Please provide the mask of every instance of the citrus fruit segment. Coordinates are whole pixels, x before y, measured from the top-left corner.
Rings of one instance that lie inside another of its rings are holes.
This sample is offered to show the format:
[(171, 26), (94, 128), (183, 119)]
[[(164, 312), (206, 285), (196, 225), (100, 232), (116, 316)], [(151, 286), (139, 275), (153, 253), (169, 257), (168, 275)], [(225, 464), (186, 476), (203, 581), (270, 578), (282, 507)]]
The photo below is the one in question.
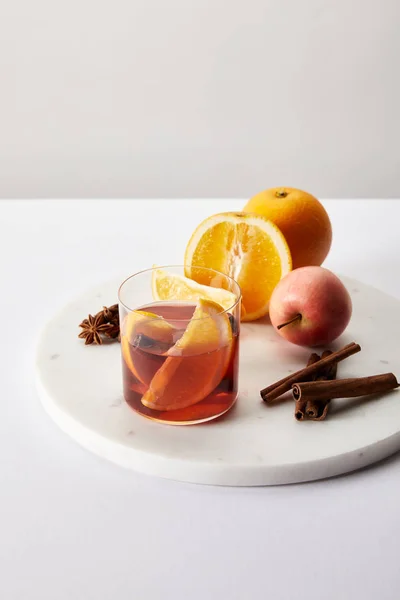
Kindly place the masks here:
[(142, 383), (149, 384), (156, 371), (162, 362), (162, 358), (154, 354), (152, 358), (150, 349), (145, 352), (139, 348), (139, 341), (141, 336), (145, 336), (149, 339), (164, 345), (166, 351), (168, 347), (173, 345), (175, 328), (160, 316), (150, 312), (137, 310), (129, 312), (124, 319), (121, 328), (121, 344), (122, 354), (126, 364), (133, 375)]
[(149, 408), (160, 411), (169, 411), (187, 407), (196, 404), (205, 398), (213, 391), (223, 378), (228, 367), (233, 346), (233, 336), (229, 318), (227, 314), (221, 311), (221, 306), (212, 301), (200, 298), (198, 302), (192, 318), (182, 336), (168, 352), (168, 356), (151, 381), (148, 389), (141, 399), (143, 405)]
[(154, 299), (160, 301), (177, 301), (175, 300), (196, 302), (201, 298), (205, 298), (217, 303), (221, 306), (223, 310), (228, 310), (236, 303), (237, 299), (236, 295), (232, 292), (221, 287), (214, 287), (210, 285), (211, 279), (207, 281), (208, 285), (203, 285), (188, 277), (181, 275), (172, 274), (162, 269), (154, 269), (152, 277), (152, 291)]
[(290, 250), (282, 233), (274, 224), (262, 216), (243, 212), (228, 212), (211, 216), (201, 223), (194, 232), (187, 246), (185, 254), (186, 273), (202, 284), (207, 283), (205, 272), (195, 267), (209, 267), (229, 275), (239, 283), (242, 293), (242, 321), (252, 321), (268, 313), (269, 299), (276, 285), (292, 268)]
[(229, 346), (232, 340), (232, 329), (228, 314), (222, 312), (222, 307), (217, 303), (208, 299), (200, 298), (194, 311), (193, 315), (180, 339), (167, 352), (168, 356), (179, 356), (198, 355), (207, 352), (209, 353), (217, 350), (222, 346)]
[(332, 238), (332, 229), (329, 217), (323, 205), (314, 196), (304, 191), (289, 187), (266, 189), (253, 197), (247, 202), (243, 210), (249, 213), (256, 213), (263, 216), (276, 224), (285, 237), (291, 252), (294, 269), (305, 266), (322, 264), (330, 249)]
[(175, 329), (169, 322), (159, 315), (147, 311), (133, 310), (127, 314), (122, 324), (121, 333), (125, 338), (126, 336), (131, 343), (134, 337), (140, 334), (145, 335), (150, 338), (159, 342), (172, 343)]

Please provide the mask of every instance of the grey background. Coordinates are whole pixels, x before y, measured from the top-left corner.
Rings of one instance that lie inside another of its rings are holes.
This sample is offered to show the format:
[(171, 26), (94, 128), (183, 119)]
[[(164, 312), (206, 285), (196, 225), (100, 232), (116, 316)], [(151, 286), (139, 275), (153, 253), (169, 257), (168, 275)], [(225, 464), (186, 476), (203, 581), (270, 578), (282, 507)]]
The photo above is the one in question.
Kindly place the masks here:
[(400, 197), (399, 105), (400, 5), (398, 0), (73, 0), (0, 0), (0, 197), (248, 197), (262, 189), (277, 185), (292, 185), (306, 189), (321, 197)]

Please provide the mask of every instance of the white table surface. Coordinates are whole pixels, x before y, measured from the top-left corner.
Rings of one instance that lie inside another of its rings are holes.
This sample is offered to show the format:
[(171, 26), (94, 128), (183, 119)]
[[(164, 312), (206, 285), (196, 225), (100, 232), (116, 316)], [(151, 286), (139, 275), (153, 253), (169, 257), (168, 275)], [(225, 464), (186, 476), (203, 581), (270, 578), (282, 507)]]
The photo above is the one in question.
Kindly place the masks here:
[[(361, 472), (319, 482), (279, 487), (237, 489), (197, 486), (148, 477), (119, 468), (83, 450), (57, 428), (40, 406), (33, 381), (33, 365), (36, 341), (43, 323), (68, 300), (95, 283), (158, 263), (181, 263), (187, 238), (201, 219), (217, 211), (241, 209), (243, 200), (134, 201), (59, 200), (55, 201), (0, 201), (1, 310), (3, 333), (1, 352), (2, 391), (0, 421), (0, 598), (6, 600), (163, 600), (167, 599), (294, 600), (391, 600), (400, 597), (399, 543), (400, 535), (400, 454)], [(333, 221), (334, 243), (325, 265), (340, 274), (349, 275), (400, 298), (400, 200), (331, 200), (324, 203)]]

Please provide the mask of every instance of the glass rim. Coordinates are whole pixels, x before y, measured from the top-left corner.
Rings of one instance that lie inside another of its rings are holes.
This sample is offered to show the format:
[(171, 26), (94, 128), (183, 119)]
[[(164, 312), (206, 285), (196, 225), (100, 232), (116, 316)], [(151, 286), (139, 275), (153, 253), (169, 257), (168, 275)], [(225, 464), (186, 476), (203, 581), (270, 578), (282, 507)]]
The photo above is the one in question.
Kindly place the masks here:
[[(186, 267), (195, 268), (214, 273), (216, 275), (225, 277), (228, 280), (233, 283), (237, 290), (236, 292), (230, 292), (235, 294), (237, 300), (229, 307), (221, 310), (216, 316), (224, 314), (234, 310), (241, 301), (242, 297), (241, 287), (237, 281), (232, 277), (216, 269), (201, 266), (180, 264), (170, 264), (168, 265), (161, 265), (143, 269), (132, 274), (123, 280), (118, 289), (118, 301), (127, 311), (131, 312), (136, 310), (140, 310), (140, 307), (133, 308), (128, 306), (121, 300), (121, 290), (126, 283), (137, 276), (147, 273), (149, 274), (154, 271), (160, 269), (162, 270), (175, 269), (179, 268), (184, 270)], [(187, 322), (194, 319), (174, 319), (174, 321), (182, 321)], [(209, 317), (201, 317), (197, 320), (200, 320)], [(225, 289), (223, 288), (214, 288), (217, 289)]]

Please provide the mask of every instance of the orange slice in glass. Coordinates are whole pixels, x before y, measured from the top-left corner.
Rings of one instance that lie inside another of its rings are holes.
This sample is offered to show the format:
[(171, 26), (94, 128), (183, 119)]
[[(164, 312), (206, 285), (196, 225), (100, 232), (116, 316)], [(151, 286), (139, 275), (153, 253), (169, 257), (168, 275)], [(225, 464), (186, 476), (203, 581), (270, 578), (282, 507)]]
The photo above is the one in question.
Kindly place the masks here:
[(128, 368), (138, 381), (147, 385), (149, 384), (155, 373), (162, 363), (163, 359), (160, 355), (152, 354), (149, 350), (145, 351), (140, 349), (138, 341), (139, 336), (145, 336), (149, 339), (164, 345), (166, 348), (173, 345), (173, 337), (175, 332), (175, 328), (160, 316), (150, 312), (137, 310), (129, 312), (123, 321), (121, 329), (121, 347), (124, 360)]
[(268, 312), (270, 296), (276, 285), (292, 268), (291, 254), (283, 234), (273, 223), (263, 216), (244, 212), (229, 212), (213, 215), (202, 222), (194, 232), (187, 246), (185, 254), (186, 274), (201, 284), (207, 284), (207, 272), (195, 267), (206, 267), (215, 269), (232, 277), (239, 283), (242, 293), (242, 321), (250, 321), (260, 318)]
[(151, 381), (148, 390), (143, 396), (141, 402), (147, 407), (155, 410), (166, 411), (184, 408), (196, 404), (208, 396), (218, 385), (225, 374), (229, 364), (233, 343), (233, 337), (229, 317), (223, 310), (221, 306), (211, 300), (200, 298), (192, 317), (183, 335), (168, 352), (168, 356)]
[[(237, 298), (234, 293), (222, 287), (226, 282), (226, 277), (219, 275), (221, 287), (213, 287), (208, 280), (208, 285), (203, 285), (188, 277), (168, 272), (162, 269), (154, 269), (152, 277), (152, 291), (154, 299), (160, 301), (171, 301), (178, 300), (196, 303), (199, 298), (205, 298), (218, 304), (225, 310), (232, 308), (236, 302)], [(218, 280), (217, 274), (213, 279)]]

